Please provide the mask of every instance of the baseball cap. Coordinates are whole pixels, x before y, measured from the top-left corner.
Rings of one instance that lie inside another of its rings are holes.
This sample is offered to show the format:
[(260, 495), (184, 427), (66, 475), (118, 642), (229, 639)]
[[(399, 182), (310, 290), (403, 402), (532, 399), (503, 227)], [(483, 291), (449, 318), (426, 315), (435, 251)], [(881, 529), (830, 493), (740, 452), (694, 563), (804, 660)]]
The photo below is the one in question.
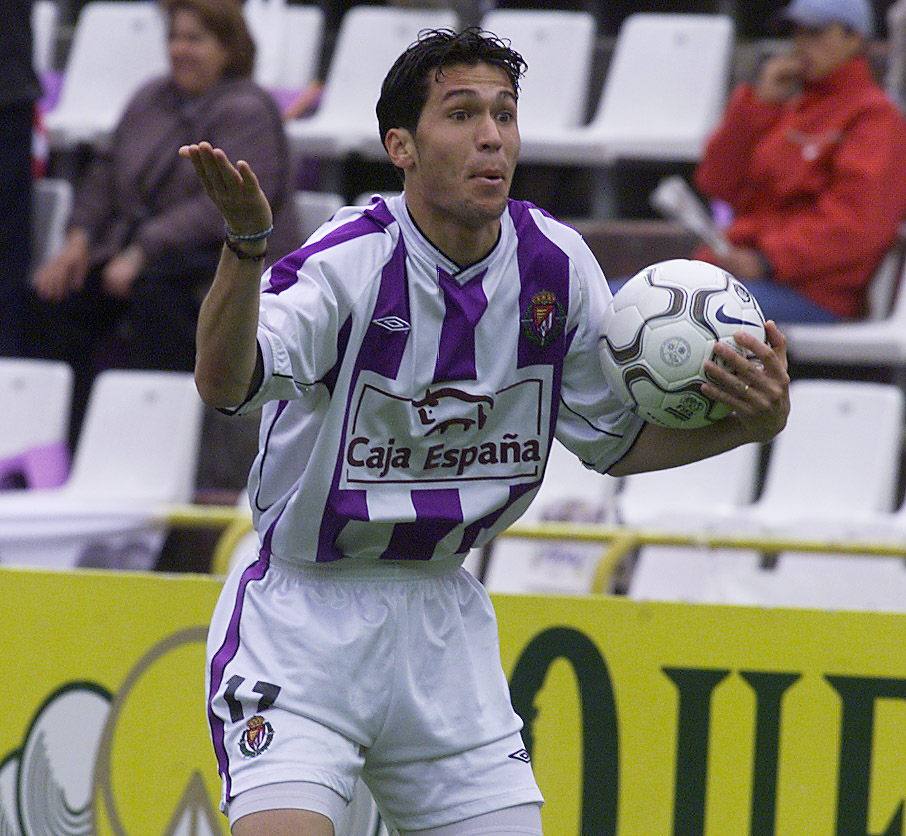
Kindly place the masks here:
[(780, 18), (786, 22), (812, 28), (822, 28), (838, 23), (867, 38), (873, 37), (874, 31), (873, 12), (868, 0), (794, 0), (780, 12)]

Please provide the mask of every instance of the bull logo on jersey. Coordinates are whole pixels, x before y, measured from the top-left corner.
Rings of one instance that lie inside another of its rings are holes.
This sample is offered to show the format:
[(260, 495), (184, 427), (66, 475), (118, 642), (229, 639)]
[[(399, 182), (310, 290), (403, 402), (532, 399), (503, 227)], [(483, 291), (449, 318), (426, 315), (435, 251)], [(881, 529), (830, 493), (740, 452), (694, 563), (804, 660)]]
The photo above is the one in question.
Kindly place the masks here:
[[(436, 433), (443, 434), (456, 425), (466, 432), (474, 427), (482, 429), (487, 421), (488, 413), (494, 406), (494, 399), (485, 395), (475, 395), (453, 388), (445, 387), (433, 390), (427, 389), (424, 399), (412, 401), (412, 405), (417, 411), (421, 425), (430, 428), (425, 432), (426, 436)], [(468, 405), (467, 410), (471, 415), (454, 414), (449, 417), (442, 417), (452, 407), (458, 414), (464, 405)]]
[(562, 333), (566, 320), (566, 316), (561, 304), (553, 292), (547, 290), (543, 290), (534, 295), (523, 313), (521, 321), (524, 336), (532, 342), (542, 348), (548, 346)]
[(273, 727), (259, 715), (254, 715), (247, 723), (247, 728), (242, 734), (239, 741), (239, 748), (243, 755), (248, 758), (256, 757), (264, 752), (271, 744), (274, 733)]
[(417, 389), (419, 397), (392, 391), (375, 379), (362, 382), (349, 413), (344, 455), (343, 488), (357, 489), (370, 484), (442, 483), (463, 480), (538, 479), (548, 444), (545, 430), (551, 424), (545, 392), (550, 390), (550, 367), (533, 367), (520, 378), (495, 391), (474, 391), (446, 385), (431, 385)]

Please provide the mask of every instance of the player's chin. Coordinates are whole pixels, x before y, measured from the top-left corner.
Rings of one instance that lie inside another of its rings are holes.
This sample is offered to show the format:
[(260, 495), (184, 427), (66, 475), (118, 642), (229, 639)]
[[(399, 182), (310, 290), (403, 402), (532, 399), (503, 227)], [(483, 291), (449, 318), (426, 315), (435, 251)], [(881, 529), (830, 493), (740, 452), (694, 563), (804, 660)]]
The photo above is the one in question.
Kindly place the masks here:
[(469, 201), (470, 207), (477, 217), (483, 220), (494, 220), (500, 217), (506, 209), (508, 203), (509, 189), (508, 187), (499, 190), (494, 194), (490, 194), (476, 195)]

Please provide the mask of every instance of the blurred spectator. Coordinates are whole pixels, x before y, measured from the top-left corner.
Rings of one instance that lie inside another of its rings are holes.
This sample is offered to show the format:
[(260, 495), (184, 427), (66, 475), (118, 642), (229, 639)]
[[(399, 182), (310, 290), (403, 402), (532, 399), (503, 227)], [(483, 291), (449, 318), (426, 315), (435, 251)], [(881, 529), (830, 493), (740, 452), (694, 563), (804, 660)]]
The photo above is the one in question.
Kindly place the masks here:
[(793, 50), (766, 60), (755, 84), (744, 84), (733, 93), (722, 123), (711, 138), (694, 179), (705, 195), (728, 202), (734, 215), (726, 233), (733, 246), (729, 254), (720, 257), (705, 247), (694, 255), (725, 267), (749, 285), (769, 317), (782, 321), (829, 322), (863, 316), (865, 290), (875, 268), (894, 241), (906, 208), (906, 122), (873, 78), (863, 51), (873, 32), (872, 11), (866, 0), (794, 0), (782, 13), (782, 19), (793, 26)]
[(72, 433), (74, 439), (95, 371), (110, 366), (191, 371), (194, 361), (194, 332), (199, 305), (216, 268), (224, 235), (222, 218), (206, 196), (189, 162), (178, 157), (179, 146), (202, 136), (254, 166), (266, 195), (275, 203), (275, 231), (268, 251), (271, 261), (291, 250), (299, 241), (293, 204), (291, 162), (279, 112), (272, 98), (250, 79), (254, 58), (254, 46), (237, 0), (164, 0), (168, 21), (169, 75), (149, 82), (130, 101), (107, 150), (99, 153), (76, 192), (70, 227), (63, 249), (36, 272), (28, 327), (30, 354), (69, 361), (77, 373)]
[(30, 262), (32, 171), (31, 165), (32, 129), (36, 101), (42, 92), (34, 70), (32, 60), (31, 0), (9, 0), (0, 16), (0, 356), (17, 356), (22, 348), (22, 326)]

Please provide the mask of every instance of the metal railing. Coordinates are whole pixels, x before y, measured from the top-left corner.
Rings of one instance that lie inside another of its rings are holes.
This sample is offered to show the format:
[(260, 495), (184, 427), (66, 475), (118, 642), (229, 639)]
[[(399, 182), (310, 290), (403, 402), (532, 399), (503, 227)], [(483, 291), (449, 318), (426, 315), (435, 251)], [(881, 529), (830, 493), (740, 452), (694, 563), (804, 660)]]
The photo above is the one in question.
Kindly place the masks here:
[[(798, 552), (906, 558), (906, 529), (901, 542), (880, 542), (838, 538), (824, 539), (745, 535), (737, 536), (720, 533), (642, 530), (613, 525), (546, 522), (534, 525), (515, 525), (498, 536), (506, 538), (608, 544), (597, 564), (591, 588), (592, 593), (605, 593), (619, 562), (630, 552), (643, 546), (668, 545), (715, 549), (749, 549), (771, 554), (792, 551)], [(172, 506), (165, 510), (157, 521), (173, 528), (223, 528), (223, 533), (217, 542), (211, 563), (211, 574), (226, 574), (233, 551), (241, 539), (252, 530), (251, 518), (247, 513), (233, 506), (187, 506)]]

